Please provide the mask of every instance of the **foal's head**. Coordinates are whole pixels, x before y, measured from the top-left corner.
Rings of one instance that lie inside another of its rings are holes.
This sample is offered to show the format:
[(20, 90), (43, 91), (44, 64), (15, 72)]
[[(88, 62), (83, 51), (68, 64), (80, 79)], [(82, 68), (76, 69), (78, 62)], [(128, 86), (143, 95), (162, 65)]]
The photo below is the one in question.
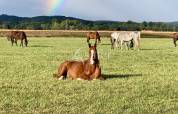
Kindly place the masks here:
[(89, 57), (90, 61), (90, 64), (97, 64), (99, 62), (97, 52), (96, 46), (97, 48), (96, 42), (94, 46), (91, 46), (90, 42), (88, 45), (89, 45), (89, 55), (90, 59)]

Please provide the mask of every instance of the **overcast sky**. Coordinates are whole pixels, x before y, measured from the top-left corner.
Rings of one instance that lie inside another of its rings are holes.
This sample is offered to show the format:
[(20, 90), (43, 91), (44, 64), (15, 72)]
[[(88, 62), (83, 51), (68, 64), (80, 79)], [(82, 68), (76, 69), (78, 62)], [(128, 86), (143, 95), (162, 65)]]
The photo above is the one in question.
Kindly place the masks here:
[(178, 0), (64, 0), (63, 4), (60, 6), (54, 11), (49, 14), (46, 10), (51, 10), (45, 6), (48, 0), (0, 0), (0, 14), (6, 14), (20, 16), (25, 16), (32, 17), (30, 16), (49, 15), (59, 15), (75, 17), (90, 20), (105, 20), (122, 21), (126, 21), (130, 20), (139, 22), (146, 21), (162, 21), (166, 22), (173, 21), (178, 21)]

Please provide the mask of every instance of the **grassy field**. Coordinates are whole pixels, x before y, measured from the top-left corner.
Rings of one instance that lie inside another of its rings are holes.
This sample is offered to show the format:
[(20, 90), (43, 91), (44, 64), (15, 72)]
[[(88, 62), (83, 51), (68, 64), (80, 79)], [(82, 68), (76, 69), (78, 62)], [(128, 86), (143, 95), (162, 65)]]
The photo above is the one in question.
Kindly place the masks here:
[(165, 113), (167, 114), (178, 113), (178, 48), (173, 47), (172, 39), (142, 39), (141, 44), (141, 51), (129, 50), (118, 50), (120, 49), (111, 50), (109, 39), (102, 39), (102, 43), (98, 47), (99, 56), (102, 69), (102, 73), (107, 79), (104, 81), (75, 81), (67, 80), (61, 81), (53, 79), (52, 74), (56, 72), (59, 64), (65, 60), (70, 59), (84, 59), (88, 57), (88, 48), (85, 38), (65, 39), (66, 38), (29, 38), (29, 47), (25, 48), (17, 47), (11, 47), (10, 43), (4, 38), (0, 38), (0, 114), (5, 114), (32, 113), (36, 114), (40, 113), (71, 114), (154, 114)]

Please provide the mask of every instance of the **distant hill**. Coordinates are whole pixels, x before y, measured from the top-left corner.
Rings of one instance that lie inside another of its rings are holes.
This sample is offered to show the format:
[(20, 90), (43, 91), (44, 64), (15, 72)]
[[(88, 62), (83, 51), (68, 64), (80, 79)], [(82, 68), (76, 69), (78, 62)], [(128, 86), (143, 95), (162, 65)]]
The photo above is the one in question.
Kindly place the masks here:
[(178, 27), (178, 21), (176, 22), (169, 22), (165, 24), (168, 24), (169, 25)]
[(74, 20), (87, 21), (85, 20), (84, 20), (76, 18), (71, 17), (59, 16), (43, 16), (29, 17), (22, 17), (14, 16), (3, 14), (1, 15), (0, 16), (0, 21), (6, 22), (21, 21), (29, 21), (33, 22), (31, 21), (36, 22), (45, 22), (50, 21), (54, 19), (59, 20), (57, 21), (61, 20), (59, 21), (68, 20), (66, 19), (70, 20)]
[(76, 18), (72, 17), (60, 16), (46, 16), (26, 17), (21, 17), (3, 14), (1, 15), (0, 16), (0, 29), (31, 29), (38, 30), (36, 29), (43, 30), (51, 29), (54, 30), (64, 30), (68, 29), (73, 30), (127, 30), (146, 30), (165, 31), (173, 31), (178, 30), (178, 22), (162, 23), (164, 22), (147, 22), (139, 23), (131, 21), (126, 22), (108, 21), (103, 20), (99, 21), (92, 21)]

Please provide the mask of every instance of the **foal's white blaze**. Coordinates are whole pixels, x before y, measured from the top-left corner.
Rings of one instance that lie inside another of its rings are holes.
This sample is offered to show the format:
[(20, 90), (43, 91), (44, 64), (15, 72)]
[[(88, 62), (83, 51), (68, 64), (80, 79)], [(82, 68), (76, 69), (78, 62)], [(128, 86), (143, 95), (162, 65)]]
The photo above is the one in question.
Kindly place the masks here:
[(94, 50), (91, 50), (91, 53), (90, 64), (94, 64), (94, 59), (93, 61), (94, 55)]

